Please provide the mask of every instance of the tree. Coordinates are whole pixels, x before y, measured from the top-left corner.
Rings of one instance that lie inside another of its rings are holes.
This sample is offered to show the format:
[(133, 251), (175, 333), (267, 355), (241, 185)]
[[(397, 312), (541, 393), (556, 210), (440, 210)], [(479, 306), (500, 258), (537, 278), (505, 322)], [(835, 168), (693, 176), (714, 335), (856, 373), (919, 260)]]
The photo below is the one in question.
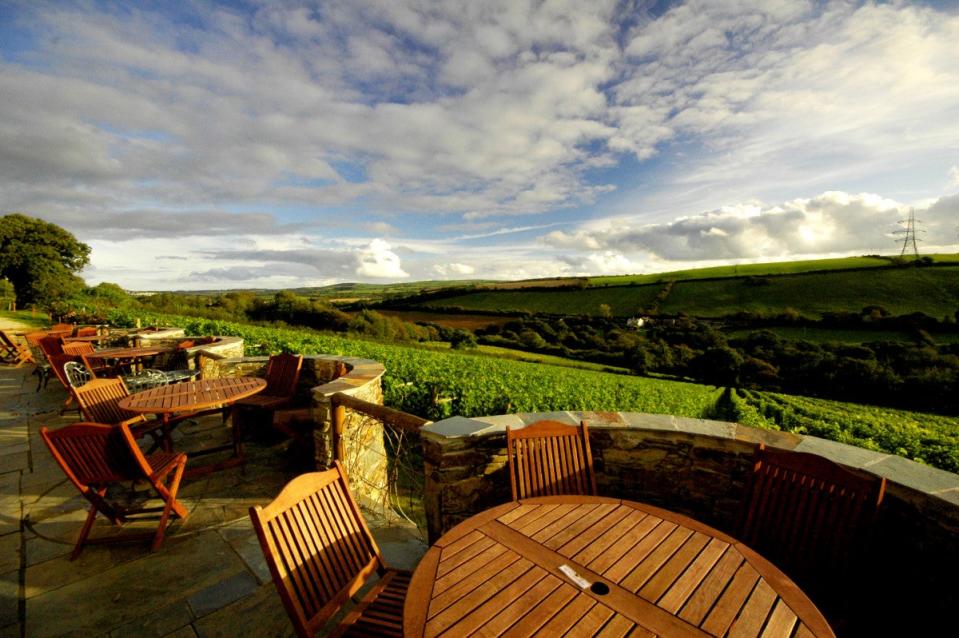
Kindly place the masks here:
[(14, 213), (0, 217), (0, 277), (6, 277), (13, 285), (21, 305), (33, 304), (48, 305), (53, 302), (76, 293), (83, 289), (85, 283), (75, 274), (89, 263), (90, 247), (79, 241), (70, 233), (57, 225), (23, 215)]

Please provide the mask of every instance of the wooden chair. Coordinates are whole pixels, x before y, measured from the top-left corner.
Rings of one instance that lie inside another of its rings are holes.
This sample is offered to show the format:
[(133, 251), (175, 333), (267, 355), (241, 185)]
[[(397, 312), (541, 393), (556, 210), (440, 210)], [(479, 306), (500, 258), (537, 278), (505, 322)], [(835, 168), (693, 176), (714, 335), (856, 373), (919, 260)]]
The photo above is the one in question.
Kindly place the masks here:
[(303, 359), (302, 355), (281, 354), (271, 356), (267, 365), (266, 375), (267, 387), (262, 392), (238, 401), (233, 405), (237, 410), (233, 418), (239, 417), (239, 411), (246, 409), (259, 409), (270, 413), (270, 422), (273, 423), (273, 412), (279, 408), (287, 406), (293, 399), (299, 378)]
[(29, 349), (25, 346), (20, 344), (13, 335), (0, 329), (0, 359), (8, 363), (14, 363), (18, 368), (21, 364), (33, 361), (33, 357)]
[(167, 450), (173, 449), (169, 440), (170, 432), (160, 421), (150, 420), (142, 414), (122, 409), (118, 404), (119, 400), (130, 395), (124, 383), (120, 378), (107, 378), (103, 379), (92, 379), (82, 386), (70, 388), (78, 403), (80, 410), (87, 421), (113, 425), (128, 425), (136, 438), (141, 438), (147, 434), (155, 440), (150, 452), (162, 443)]
[(103, 358), (95, 356), (95, 349), (91, 343), (87, 342), (64, 342), (62, 346), (63, 353), (73, 355), (82, 359), (84, 364), (94, 376), (114, 371), (114, 366), (108, 365)]
[(250, 515), (274, 583), (298, 637), (313, 637), (367, 581), (375, 571), (380, 578), (353, 610), (348, 613), (330, 635), (403, 636), (402, 611), (411, 573), (387, 567), (351, 493), (344, 469), (337, 461), (333, 469), (300, 475), (285, 486), (276, 499), (264, 507), (251, 507)]
[[(151, 550), (156, 550), (164, 540), (165, 530), (172, 514), (184, 519), (189, 515), (186, 508), (176, 500), (176, 496), (188, 457), (182, 453), (159, 452), (146, 457), (138, 447), (128, 426), (124, 424), (117, 427), (85, 422), (75, 424), (53, 431), (45, 427), (40, 427), (40, 435), (66, 476), (91, 504), (88, 514), (71, 556), (71, 561), (79, 555), (86, 544), (108, 543), (146, 538), (152, 538)], [(155, 533), (88, 539), (98, 511), (117, 526), (127, 522), (133, 515), (152, 512), (162, 512)], [(113, 486), (125, 490), (130, 481), (146, 481), (164, 503), (160, 507), (127, 506), (109, 497), (108, 490)]]
[(74, 324), (64, 323), (54, 324), (48, 331), (51, 334), (59, 337), (72, 335), (76, 327)]
[(578, 428), (557, 421), (541, 420), (514, 431), (507, 425), (508, 464), (513, 500), (518, 500), (531, 497), (568, 494), (597, 495), (597, 491), (589, 440), (588, 428), (583, 421)]
[(45, 331), (39, 331), (26, 334), (24, 338), (28, 348), (31, 352), (33, 360), (36, 366), (32, 374), (38, 376), (38, 385), (36, 391), (38, 392), (48, 383), (52, 369), (45, 353), (40, 346), (40, 340), (49, 334)]
[(811, 593), (840, 583), (843, 574), (855, 559), (856, 550), (864, 546), (884, 495), (886, 479), (854, 473), (829, 460), (815, 454), (772, 450), (759, 445), (754, 456), (754, 463), (741, 512), (738, 534), (740, 539), (776, 564)]
[(95, 336), (99, 333), (97, 327), (93, 326), (77, 327), (75, 336), (78, 337)]

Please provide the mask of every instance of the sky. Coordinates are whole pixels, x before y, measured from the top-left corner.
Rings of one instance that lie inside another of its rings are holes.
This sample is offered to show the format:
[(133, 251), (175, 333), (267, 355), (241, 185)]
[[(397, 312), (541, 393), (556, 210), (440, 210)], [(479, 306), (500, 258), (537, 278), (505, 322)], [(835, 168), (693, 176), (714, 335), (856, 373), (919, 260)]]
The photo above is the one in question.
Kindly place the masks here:
[(392, 282), (444, 279), (503, 279), (654, 272), (706, 265), (899, 252), (903, 220), (914, 210), (922, 252), (959, 252), (959, 2), (680, 1), (493, 1), (353, 0), (322, 2), (57, 2), (0, 0), (0, 214), (19, 212), (58, 224), (92, 247), (91, 264), (80, 274), (92, 285), (108, 280), (131, 290), (289, 288), (351, 281)]

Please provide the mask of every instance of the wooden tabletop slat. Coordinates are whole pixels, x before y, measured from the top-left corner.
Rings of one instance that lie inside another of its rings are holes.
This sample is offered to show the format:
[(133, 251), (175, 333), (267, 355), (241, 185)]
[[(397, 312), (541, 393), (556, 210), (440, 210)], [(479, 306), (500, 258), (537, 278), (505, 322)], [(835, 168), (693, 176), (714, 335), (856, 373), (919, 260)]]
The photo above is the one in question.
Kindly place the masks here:
[(622, 586), (630, 591), (639, 592), (645, 583), (663, 566), (668, 562), (676, 551), (685, 544), (688, 539), (693, 535), (692, 531), (681, 527), (677, 527), (660, 543), (625, 577), (619, 581)]
[[(525, 559), (518, 559), (498, 571), (492, 567), (487, 571), (493, 575), (486, 575), (483, 570), (477, 574), (484, 574), (484, 578), (478, 582), (454, 602), (435, 615), (431, 614), (427, 622), (426, 629), (428, 634), (438, 634), (444, 632), (474, 610), (534, 567), (532, 563)], [(541, 576), (546, 574), (542, 569), (536, 569)]]
[(733, 546), (728, 546), (722, 556), (680, 611), (679, 616), (694, 625), (701, 626), (708, 613), (712, 610), (718, 599), (727, 586), (737, 573), (744, 560), (740, 553)]
[[(584, 496), (535, 498), (498, 506), (457, 525), (432, 547), (414, 576), (404, 608), (404, 631), (406, 636), (517, 636), (546, 635), (591, 636), (739, 636), (781, 638), (835, 638), (821, 614), (798, 588), (769, 562), (728, 536), (686, 517), (636, 503)], [(577, 573), (576, 579), (560, 570), (564, 565)]]
[[(477, 532), (457, 541), (455, 548), (444, 548), (443, 555), (444, 559), (437, 572), (437, 578), (444, 576), (452, 570), (460, 565), (493, 546), (494, 542), (480, 533)], [(471, 539), (470, 543), (460, 549), (462, 540)]]
[[(584, 530), (577, 530), (576, 534), (557, 548), (554, 544), (549, 545), (564, 556), (571, 557), (593, 545), (599, 537), (613, 529), (617, 529), (622, 521), (631, 513), (630, 509), (609, 505), (615, 509), (596, 521), (588, 528)], [(562, 535), (558, 535), (550, 541), (562, 542)], [(632, 525), (627, 525), (625, 529), (629, 529)]]
[(243, 377), (239, 378), (205, 379), (158, 387), (124, 397), (117, 403), (121, 408), (140, 413), (170, 414), (197, 411), (220, 406), (255, 394), (266, 388), (266, 380), (254, 377)]
[[(518, 558), (516, 554), (505, 547), (494, 543), (492, 546), (472, 558), (434, 581), (434, 603), (451, 588), (461, 589), (464, 585), (464, 579), (472, 578), (479, 580), (477, 573), (481, 574), (491, 566), (496, 565), (502, 567)], [(431, 611), (430, 616), (434, 615)]]
[(564, 515), (545, 527), (532, 534), (527, 534), (532, 538), (548, 546), (547, 541), (562, 532), (591, 514), (596, 509), (596, 505), (588, 504), (584, 504), (574, 507)]
[(504, 638), (517, 638), (535, 635), (538, 630), (559, 610), (571, 602), (578, 594), (577, 589), (569, 584), (563, 583), (546, 598), (536, 602), (532, 608), (522, 618), (523, 622), (515, 624), (503, 634)]
[(760, 578), (758, 573), (749, 565), (744, 563), (740, 566), (728, 588), (724, 592), (701, 626), (706, 632), (716, 636), (723, 636), (738, 615), (742, 607), (752, 592)]
[(574, 556), (574, 560), (580, 564), (587, 565), (593, 570), (601, 573), (614, 564), (650, 533), (660, 523), (658, 519), (646, 516), (643, 512), (633, 511), (601, 536), (593, 543)]
[(613, 610), (602, 604), (596, 604), (570, 629), (564, 638), (590, 638), (596, 634), (615, 614)]
[(710, 537), (695, 531), (654, 575), (645, 582), (639, 592), (642, 597), (656, 603), (686, 571), (709, 541)]
[(674, 614), (678, 612), (692, 595), (696, 588), (700, 586), (711, 570), (730, 546), (726, 543), (717, 539), (710, 539), (706, 546), (676, 580), (657, 602), (660, 607)]
[(560, 579), (548, 574), (545, 577), (503, 609), (499, 614), (491, 618), (480, 628), (476, 631), (475, 635), (490, 638), (500, 635), (516, 623), (520, 622), (523, 618), (538, 602), (547, 598), (563, 584)]
[(742, 610), (730, 628), (728, 634), (730, 638), (743, 638), (757, 636), (765, 624), (775, 603), (777, 597), (775, 592), (766, 581), (761, 579), (757, 584)]
[(516, 579), (503, 588), (489, 596), (484, 602), (448, 629), (450, 635), (463, 636), (471, 634), (486, 624), (492, 618), (500, 614), (511, 604), (547, 577), (547, 572), (539, 568), (534, 568), (527, 562), (528, 568)]
[(762, 638), (789, 638), (792, 634), (798, 620), (797, 616), (782, 599), (778, 599), (766, 625), (761, 633)]
[(543, 544), (553, 549), (561, 547), (572, 540), (578, 538), (584, 531), (594, 527), (597, 522), (607, 516), (612, 512), (619, 508), (615, 505), (611, 504), (597, 504), (588, 511), (584, 510), (585, 513), (581, 513), (577, 519), (571, 522), (563, 529), (551, 535)]
[[(639, 564), (676, 530), (677, 526), (669, 521), (655, 521), (655, 527), (619, 559), (607, 569), (602, 572), (606, 577), (615, 582), (619, 582), (629, 574), (635, 566)], [(597, 560), (589, 566), (600, 564)], [(654, 522), (654, 517), (650, 517), (650, 523)]]
[(597, 636), (601, 638), (621, 638), (628, 635), (631, 638), (657, 638), (657, 634), (636, 625), (623, 616), (617, 615), (608, 622), (600, 631)]

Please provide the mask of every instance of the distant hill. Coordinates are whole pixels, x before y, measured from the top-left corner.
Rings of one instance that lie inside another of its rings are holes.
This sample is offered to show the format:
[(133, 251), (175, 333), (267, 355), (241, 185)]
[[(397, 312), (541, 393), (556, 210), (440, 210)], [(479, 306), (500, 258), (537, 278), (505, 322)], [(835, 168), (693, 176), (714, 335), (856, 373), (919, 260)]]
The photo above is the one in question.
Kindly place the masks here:
[(815, 319), (828, 312), (857, 312), (866, 306), (879, 305), (896, 315), (919, 312), (938, 318), (955, 313), (959, 308), (959, 255), (934, 255), (929, 265), (905, 264), (894, 258), (865, 257), (721, 267), (645, 275), (590, 278), (586, 280), (532, 280), (525, 287), (488, 285), (460, 291), (442, 291), (409, 299), (407, 307), (442, 312), (459, 311), (601, 315), (607, 306), (611, 316), (626, 317), (641, 314), (687, 315), (709, 318), (729, 315), (742, 311), (772, 315), (793, 311)]

